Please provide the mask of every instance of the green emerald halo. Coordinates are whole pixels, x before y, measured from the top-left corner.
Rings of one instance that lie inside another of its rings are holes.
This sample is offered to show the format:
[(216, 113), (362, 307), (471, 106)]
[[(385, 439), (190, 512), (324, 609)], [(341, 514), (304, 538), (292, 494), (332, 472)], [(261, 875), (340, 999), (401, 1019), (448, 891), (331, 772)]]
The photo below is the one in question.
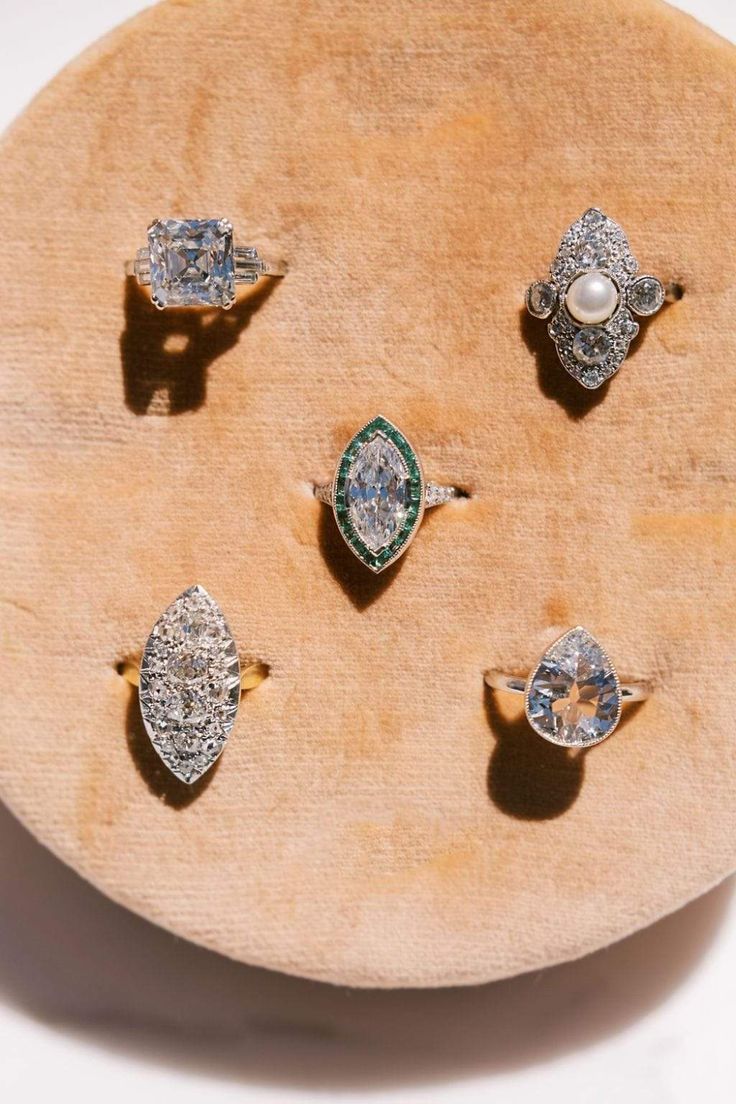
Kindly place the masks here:
[(425, 486), (420, 462), (413, 448), (401, 432), (386, 418), (377, 416), (355, 434), (344, 450), (338, 463), (333, 486), (333, 509), (339, 530), (353, 553), (374, 573), (380, 573), (403, 554), (416, 533), (424, 512)]

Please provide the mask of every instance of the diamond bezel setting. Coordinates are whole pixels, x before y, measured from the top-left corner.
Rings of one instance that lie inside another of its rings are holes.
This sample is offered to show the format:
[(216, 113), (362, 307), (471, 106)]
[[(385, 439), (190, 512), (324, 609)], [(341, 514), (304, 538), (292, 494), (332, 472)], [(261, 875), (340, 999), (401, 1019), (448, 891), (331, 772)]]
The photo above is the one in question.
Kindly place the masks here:
[[(631, 312), (636, 309), (633, 291), (642, 277), (638, 276), (639, 266), (622, 228), (598, 208), (590, 208), (570, 226), (563, 236), (550, 270), (549, 282), (556, 294), (556, 308), (548, 324), (548, 331), (555, 344), (560, 361), (571, 376), (588, 389), (598, 388), (618, 371), (628, 352), (631, 340), (639, 333), (639, 326)], [(581, 330), (594, 328), (573, 318), (565, 305), (568, 290), (578, 277), (594, 270), (609, 278), (615, 286), (618, 298), (617, 305), (610, 318), (595, 328), (603, 328), (610, 341), (609, 348), (599, 361), (591, 363), (579, 358), (581, 339), (576, 339)], [(661, 290), (657, 306), (648, 313), (655, 313), (664, 300), (664, 290), (657, 280)], [(531, 309), (537, 318), (546, 316)], [(527, 291), (527, 307), (531, 301)]]
[[(402, 556), (411, 542), (422, 520), (425, 503), (425, 482), (420, 462), (413, 448), (401, 432), (386, 418), (377, 416), (356, 433), (344, 450), (338, 463), (334, 480), (332, 498), (334, 516), (341, 534), (353, 553), (374, 573), (379, 573)], [(369, 548), (356, 529), (351, 514), (351, 509), (347, 499), (347, 489), (351, 471), (363, 448), (372, 442), (378, 436), (382, 436), (397, 449), (405, 469), (409, 485), (408, 494), (408, 504), (402, 526), (390, 542), (378, 550)]]

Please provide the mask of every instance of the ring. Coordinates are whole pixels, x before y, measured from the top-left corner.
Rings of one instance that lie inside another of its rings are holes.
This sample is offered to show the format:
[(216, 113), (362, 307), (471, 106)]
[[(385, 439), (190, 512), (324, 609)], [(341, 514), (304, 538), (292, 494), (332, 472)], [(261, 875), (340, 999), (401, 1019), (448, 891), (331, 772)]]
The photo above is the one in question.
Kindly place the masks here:
[(148, 245), (138, 250), (134, 260), (126, 263), (126, 274), (135, 276), (140, 285), (151, 287), (151, 299), (156, 308), (197, 306), (231, 308), (235, 301), (237, 284), (254, 284), (262, 276), (283, 276), (286, 272), (285, 265), (264, 260), (254, 247), (233, 245), (233, 225), (226, 219), (159, 219), (152, 222), (148, 229)]
[(529, 677), (516, 677), (495, 669), (487, 672), (484, 677), (486, 684), (495, 690), (508, 691), (524, 695), (526, 716), (533, 730), (549, 742), (569, 747), (590, 747), (611, 735), (620, 721), (622, 704), (644, 700), (651, 695), (651, 687), (645, 683), (621, 683), (613, 665), (599, 642), (584, 628), (576, 626), (557, 639), (543, 655)]
[(269, 672), (264, 664), (253, 664), (241, 673), (236, 646), (220, 607), (202, 586), (194, 585), (180, 594), (159, 617), (150, 634), (138, 670), (130, 660), (122, 665), (121, 674), (132, 684), (138, 686), (140, 710), (145, 729), (157, 754), (172, 773), (184, 783), (194, 783), (212, 766), (223, 750), (235, 721), (242, 691), (257, 686)]
[(315, 498), (332, 507), (339, 530), (352, 552), (374, 573), (379, 573), (402, 556), (415, 536), (426, 508), (443, 504), (465, 495), (458, 488), (425, 482), (419, 457), (404, 435), (386, 418), (379, 415), (362, 428), (350, 441), (340, 457), (332, 483), (314, 486)]
[(572, 224), (562, 238), (548, 280), (535, 282), (526, 291), (526, 305), (530, 314), (539, 319), (551, 318), (548, 327), (562, 365), (584, 388), (595, 389), (616, 373), (627, 355), (630, 343), (640, 330), (632, 315), (651, 316), (659, 310), (666, 298), (664, 285), (655, 276), (638, 274), (638, 262), (631, 252), (626, 235), (621, 227), (597, 208), (591, 208)]

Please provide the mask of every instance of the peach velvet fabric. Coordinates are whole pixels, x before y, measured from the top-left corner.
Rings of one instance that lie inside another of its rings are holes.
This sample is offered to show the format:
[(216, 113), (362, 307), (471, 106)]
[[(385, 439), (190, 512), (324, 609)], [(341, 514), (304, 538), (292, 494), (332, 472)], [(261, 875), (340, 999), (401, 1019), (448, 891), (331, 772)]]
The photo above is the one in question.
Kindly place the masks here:
[[(736, 546), (734, 194), (736, 62), (732, 47), (655, 0), (398, 2), (169, 0), (119, 29), (59, 75), (4, 138), (0, 176), (6, 266), (2, 314), (2, 670), (0, 794), (34, 834), (102, 891), (166, 928), (241, 960), (354, 986), (433, 986), (493, 979), (584, 954), (652, 921), (708, 888), (736, 866), (733, 554)], [(136, 696), (115, 666), (140, 652), (152, 624), (174, 595), (198, 580), (221, 602), (244, 658), (268, 663), (271, 677), (245, 697), (227, 751), (202, 784), (189, 793), (160, 768), (140, 725)], [(643, 269), (680, 283), (685, 295), (646, 326), (610, 387), (586, 394), (562, 372), (543, 325), (524, 316), (524, 287), (545, 273), (565, 227), (592, 203), (622, 222)], [(459, 483), (472, 497), (431, 512), (399, 567), (373, 580), (342, 544), (330, 512), (311, 497), (354, 430), (379, 411), (396, 422), (418, 449), (429, 477)], [(483, 690), (486, 666), (524, 671), (555, 636), (578, 621), (599, 635), (625, 677), (653, 680), (655, 697), (629, 711), (614, 738), (576, 758), (532, 735), (513, 700)], [(228, 314), (158, 313), (123, 271), (153, 216), (229, 215), (241, 241), (290, 260), (288, 278), (259, 286)]]

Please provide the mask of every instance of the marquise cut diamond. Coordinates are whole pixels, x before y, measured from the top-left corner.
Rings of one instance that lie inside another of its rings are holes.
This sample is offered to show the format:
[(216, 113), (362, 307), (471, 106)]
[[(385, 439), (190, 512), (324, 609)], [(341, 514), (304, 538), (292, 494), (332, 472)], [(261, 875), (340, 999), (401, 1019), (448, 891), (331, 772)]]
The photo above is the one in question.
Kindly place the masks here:
[(363, 445), (352, 465), (347, 480), (346, 495), (351, 521), (356, 532), (371, 551), (377, 552), (389, 545), (403, 526), (410, 503), (408, 471), (398, 448), (378, 430), (373, 438)]
[(529, 722), (538, 734), (554, 743), (572, 747), (587, 747), (599, 742), (611, 734), (619, 720), (621, 708), (621, 692), (617, 675), (608, 657), (596, 639), (582, 627), (576, 627), (557, 640), (545, 654), (529, 680), (526, 697), (526, 711)]

